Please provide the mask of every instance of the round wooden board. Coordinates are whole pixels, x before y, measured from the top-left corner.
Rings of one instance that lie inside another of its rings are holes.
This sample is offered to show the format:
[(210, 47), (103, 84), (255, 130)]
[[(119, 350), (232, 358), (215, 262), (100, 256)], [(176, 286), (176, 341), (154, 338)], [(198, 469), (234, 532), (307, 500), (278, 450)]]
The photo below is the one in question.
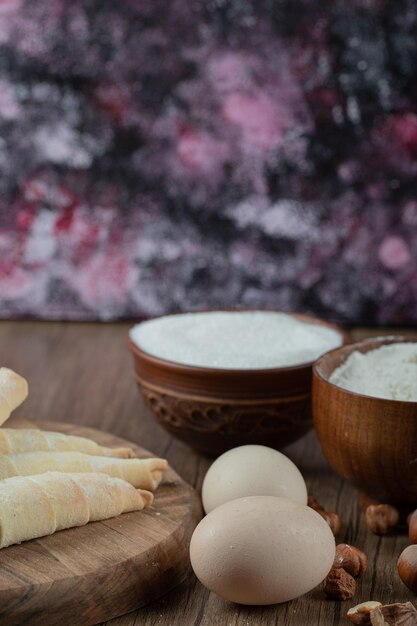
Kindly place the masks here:
[[(46, 626), (55, 625), (88, 626), (122, 615), (156, 599), (180, 583), (186, 576), (189, 566), (188, 546), (191, 535), (200, 515), (199, 497), (170, 467), (155, 494), (154, 504), (151, 509), (127, 514), (101, 522), (90, 523), (85, 526), (58, 532), (52, 535), (0, 550), (0, 624), (10, 626), (21, 624)], [(36, 422), (30, 426), (88, 437), (105, 446), (131, 446), (139, 457), (153, 456), (146, 450), (107, 433), (74, 425), (52, 422)], [(27, 421), (22, 426), (29, 427)]]

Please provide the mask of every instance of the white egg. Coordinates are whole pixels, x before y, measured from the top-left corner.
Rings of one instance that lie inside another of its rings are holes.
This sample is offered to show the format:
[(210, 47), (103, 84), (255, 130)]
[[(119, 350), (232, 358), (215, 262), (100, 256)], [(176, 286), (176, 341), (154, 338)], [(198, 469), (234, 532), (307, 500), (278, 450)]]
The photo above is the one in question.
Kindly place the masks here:
[(204, 479), (202, 489), (202, 499), (204, 509), (207, 513), (228, 501), (246, 496), (267, 495), (287, 498), (303, 505), (307, 504), (307, 487), (300, 472), (293, 462), (280, 452), (268, 447), (260, 445), (245, 445), (230, 450), (221, 455), (210, 467)]
[(284, 602), (303, 595), (321, 583), (331, 569), (335, 555), (335, 541), (329, 527), (320, 515), (310, 508), (282, 498), (267, 496), (251, 496), (230, 501), (220, 506), (207, 515), (195, 529), (190, 546), (190, 559), (195, 574), (205, 586), (227, 600), (243, 604), (256, 605), (265, 605)]

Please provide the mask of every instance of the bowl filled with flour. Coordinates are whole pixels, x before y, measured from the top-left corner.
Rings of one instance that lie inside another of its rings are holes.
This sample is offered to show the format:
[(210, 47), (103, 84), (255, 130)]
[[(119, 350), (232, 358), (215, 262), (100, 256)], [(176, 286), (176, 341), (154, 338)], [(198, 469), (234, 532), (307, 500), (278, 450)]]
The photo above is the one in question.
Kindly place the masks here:
[(406, 337), (394, 336), (372, 338), (333, 350), (318, 359), (313, 368), (313, 415), (315, 428), (324, 453), (334, 469), (368, 496), (378, 501), (408, 504), (417, 502), (417, 341)]
[(302, 436), (311, 426), (311, 375), (313, 362), (322, 354), (346, 342), (346, 335), (336, 326), (308, 316), (270, 311), (209, 311), (168, 315), (143, 322), (131, 328), (129, 344), (134, 361), (136, 379), (147, 406), (162, 426), (175, 436), (201, 451), (211, 454), (218, 454), (232, 447), (248, 443), (258, 443), (280, 448)]

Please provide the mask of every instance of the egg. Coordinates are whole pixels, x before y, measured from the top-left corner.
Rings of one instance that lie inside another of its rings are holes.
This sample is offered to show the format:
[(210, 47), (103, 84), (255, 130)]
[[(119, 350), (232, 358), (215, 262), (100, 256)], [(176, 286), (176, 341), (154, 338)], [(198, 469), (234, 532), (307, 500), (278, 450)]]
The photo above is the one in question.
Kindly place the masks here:
[(221, 455), (210, 467), (204, 479), (202, 487), (202, 498), (204, 510), (208, 513), (220, 505), (231, 500), (246, 496), (267, 495), (287, 498), (303, 505), (307, 504), (307, 488), (301, 473), (292, 461), (283, 454), (271, 448), (260, 445), (244, 445), (230, 450)]
[(330, 571), (335, 557), (335, 541), (329, 527), (320, 515), (310, 508), (283, 498), (268, 496), (251, 496), (233, 500), (219, 506), (202, 519), (194, 531), (190, 545), (190, 558), (194, 572), (203, 585), (223, 598), (233, 602), (251, 605), (266, 605), (284, 602), (303, 595), (318, 585)]

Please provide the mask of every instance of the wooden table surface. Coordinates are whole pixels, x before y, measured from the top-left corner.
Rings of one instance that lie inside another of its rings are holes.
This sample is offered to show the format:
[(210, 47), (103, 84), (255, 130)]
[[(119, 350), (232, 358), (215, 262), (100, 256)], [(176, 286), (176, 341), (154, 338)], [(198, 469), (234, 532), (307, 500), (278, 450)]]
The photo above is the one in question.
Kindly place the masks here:
[[(173, 468), (198, 490), (211, 461), (174, 439), (155, 423), (142, 404), (134, 381), (131, 359), (127, 346), (127, 332), (129, 324), (105, 324), (46, 322), (16, 322), (2, 321), (0, 325), (0, 343), (1, 365), (10, 367), (28, 378), (30, 390), (29, 398), (16, 412), (17, 416), (30, 419), (66, 421), (102, 429), (131, 440), (161, 456), (166, 457)], [(356, 491), (332, 472), (322, 455), (313, 431), (284, 451), (300, 468), (307, 482), (309, 491), (329, 510), (339, 512), (344, 526), (336, 541), (350, 543), (364, 549), (369, 561), (368, 570), (359, 583), (355, 599), (343, 603), (327, 600), (319, 587), (301, 598), (282, 605), (266, 607), (246, 607), (227, 603), (204, 588), (191, 572), (185, 583), (159, 600), (136, 612), (107, 622), (111, 626), (147, 625), (152, 626), (264, 626), (268, 625), (291, 626), (326, 626), (349, 623), (345, 616), (349, 607), (366, 600), (373, 599), (384, 603), (413, 600), (413, 595), (399, 580), (396, 570), (396, 559), (407, 543), (406, 534), (382, 538), (372, 535), (367, 529), (357, 503)], [(352, 340), (379, 334), (407, 334), (417, 338), (417, 331), (357, 329), (351, 332)]]

